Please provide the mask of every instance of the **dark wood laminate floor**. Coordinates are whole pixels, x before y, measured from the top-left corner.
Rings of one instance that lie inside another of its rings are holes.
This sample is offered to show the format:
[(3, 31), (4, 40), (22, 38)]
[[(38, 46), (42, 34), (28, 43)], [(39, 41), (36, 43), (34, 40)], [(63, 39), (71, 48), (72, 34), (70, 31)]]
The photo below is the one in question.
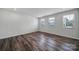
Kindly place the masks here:
[(36, 33), (27, 34), (13, 37), (0, 40), (0, 51), (78, 51), (79, 49), (79, 40), (73, 39), (71, 39), (63, 37), (58, 36), (45, 33), (41, 32), (34, 32)]

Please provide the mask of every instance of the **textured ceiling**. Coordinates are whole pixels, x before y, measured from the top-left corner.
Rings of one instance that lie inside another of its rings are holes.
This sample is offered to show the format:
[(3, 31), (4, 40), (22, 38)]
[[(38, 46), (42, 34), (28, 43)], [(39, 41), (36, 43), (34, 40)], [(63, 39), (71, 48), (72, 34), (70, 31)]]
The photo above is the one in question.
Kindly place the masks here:
[(73, 9), (75, 8), (15, 8), (17, 9), (13, 8), (2, 8), (5, 10), (12, 11), (13, 12), (25, 14), (30, 16), (39, 17), (47, 15), (53, 14), (64, 11)]

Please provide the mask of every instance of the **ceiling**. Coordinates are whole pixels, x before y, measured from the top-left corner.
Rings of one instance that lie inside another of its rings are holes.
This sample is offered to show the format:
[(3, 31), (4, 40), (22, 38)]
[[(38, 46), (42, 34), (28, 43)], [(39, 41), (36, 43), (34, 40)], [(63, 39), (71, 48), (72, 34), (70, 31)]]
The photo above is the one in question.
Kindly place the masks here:
[(2, 9), (6, 10), (18, 13), (24, 14), (35, 17), (41, 17), (47, 15), (53, 14), (64, 11), (73, 9), (75, 8), (4, 8)]

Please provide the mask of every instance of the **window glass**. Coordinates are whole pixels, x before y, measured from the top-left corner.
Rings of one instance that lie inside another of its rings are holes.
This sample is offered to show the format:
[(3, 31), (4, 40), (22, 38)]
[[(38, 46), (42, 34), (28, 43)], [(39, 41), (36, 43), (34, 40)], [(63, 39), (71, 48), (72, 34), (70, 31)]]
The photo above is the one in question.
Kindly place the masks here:
[(41, 20), (41, 25), (45, 25), (45, 19), (41, 19), (40, 22)]
[(52, 26), (53, 25), (55, 25), (55, 17), (50, 18), (48, 20), (48, 24)]
[(73, 26), (74, 14), (69, 14), (71, 15), (67, 15), (63, 16), (63, 21), (65, 28), (72, 28)]

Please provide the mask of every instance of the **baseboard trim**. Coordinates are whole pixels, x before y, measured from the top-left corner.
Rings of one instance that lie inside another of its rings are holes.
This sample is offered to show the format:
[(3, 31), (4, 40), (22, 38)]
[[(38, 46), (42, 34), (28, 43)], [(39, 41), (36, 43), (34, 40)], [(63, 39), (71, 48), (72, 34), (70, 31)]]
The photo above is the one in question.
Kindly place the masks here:
[(24, 34), (17, 34), (17, 35), (4, 38), (1, 38), (0, 41), (2, 39), (6, 39), (19, 36), (23, 35), (27, 35), (32, 34), (37, 32), (39, 31), (36, 31), (32, 32)]
[(65, 38), (70, 39), (74, 39), (79, 40), (79, 39), (68, 37), (55, 34), (49, 33), (48, 32), (38, 31), (38, 32), (47, 34), (56, 36)]
[[(40, 31), (34, 31), (36, 32), (25, 33), (27, 34), (22, 34), (18, 35), (5, 38), (1, 38), (4, 39), (6, 39), (19, 36), (23, 35), (27, 35), (35, 33), (42, 33), (47, 34), (53, 36), (51, 35), (61, 37), (69, 39), (74, 39), (79, 40), (79, 39), (68, 37), (59, 35), (46, 32)], [(0, 40), (1, 40), (1, 39), (0, 38)]]

